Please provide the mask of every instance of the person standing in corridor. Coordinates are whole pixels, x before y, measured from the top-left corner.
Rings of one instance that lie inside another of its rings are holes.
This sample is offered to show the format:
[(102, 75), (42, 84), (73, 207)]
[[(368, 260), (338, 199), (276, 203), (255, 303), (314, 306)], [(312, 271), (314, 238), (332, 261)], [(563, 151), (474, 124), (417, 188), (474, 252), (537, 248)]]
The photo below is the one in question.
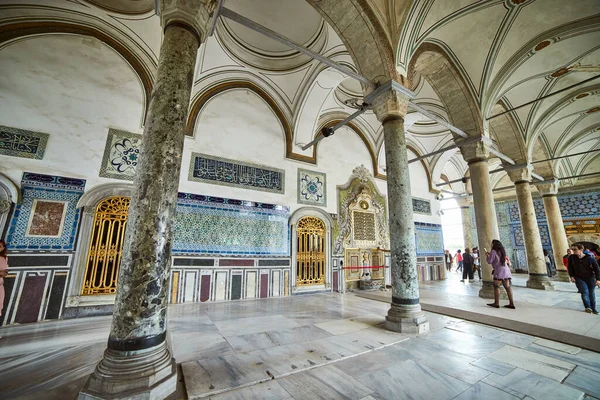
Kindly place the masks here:
[(568, 272), (570, 276), (570, 280), (575, 283), (580, 293), (584, 307), (584, 311), (587, 313), (599, 314), (596, 308), (595, 287), (600, 285), (600, 269), (595, 259), (591, 256), (583, 253), (584, 246), (580, 244), (575, 244), (570, 247), (574, 255), (568, 257)]

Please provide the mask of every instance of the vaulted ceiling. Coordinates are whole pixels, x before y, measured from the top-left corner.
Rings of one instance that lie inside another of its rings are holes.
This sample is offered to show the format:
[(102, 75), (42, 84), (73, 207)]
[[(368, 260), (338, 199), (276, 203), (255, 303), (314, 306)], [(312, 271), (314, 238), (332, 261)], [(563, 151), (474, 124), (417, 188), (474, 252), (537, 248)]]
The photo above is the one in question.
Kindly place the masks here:
[[(451, 61), (465, 83), (464, 87), (475, 101), (485, 122), (484, 127), (496, 141), (499, 148), (519, 162), (533, 162), (535, 171), (546, 177), (556, 176), (560, 178), (589, 174), (600, 170), (600, 151), (577, 155), (573, 154), (600, 149), (600, 78), (600, 3), (596, 0), (566, 2), (558, 0), (516, 0), (462, 1), (425, 0), (413, 2), (399, 40), (396, 56), (397, 67), (401, 73), (407, 74), (411, 60), (422, 46), (437, 45)], [(588, 185), (600, 182), (600, 176), (589, 178), (562, 179), (564, 185)], [(418, 98), (424, 102), (435, 102), (435, 96), (423, 84)], [(497, 180), (497, 187), (510, 185), (509, 179), (505, 176)], [(549, 158), (558, 158), (548, 163), (534, 162)], [(456, 173), (442, 168), (449, 178)], [(456, 151), (453, 157), (461, 158)], [(439, 159), (448, 158), (443, 154)]]
[[(226, 0), (227, 7), (347, 67), (379, 76), (364, 54), (360, 57), (360, 34), (351, 49), (347, 47), (355, 21), (367, 21), (379, 49), (390, 48), (398, 79), (407, 79), (411, 63), (425, 46), (435, 46), (452, 65), (463, 84), (462, 88), (483, 120), (484, 131), (492, 137), (500, 149), (519, 162), (534, 162), (535, 171), (546, 177), (556, 176), (562, 178), (600, 172), (600, 151), (567, 157), (563, 156), (600, 149), (600, 79), (594, 79), (600, 72), (600, 0), (563, 1), (559, 0), (343, 0), (354, 8), (339, 15), (332, 15), (333, 0)], [(355, 111), (361, 101), (364, 88), (356, 81), (301, 54), (229, 20), (220, 18), (216, 31), (199, 50), (192, 103), (200, 107), (211, 96), (238, 85), (259, 94), (272, 108), (289, 136), (286, 157), (318, 163), (318, 149), (301, 150), (302, 145), (312, 140), (321, 127), (341, 119)], [(27, 2), (5, 1), (0, 4), (0, 49), (14, 38), (15, 26), (28, 21), (53, 25), (22, 34), (68, 33), (94, 36), (116, 49), (137, 74), (148, 96), (160, 51), (161, 31), (153, 0), (73, 0), (61, 2), (50, 0), (32, 0)], [(406, 127), (409, 145), (413, 154), (425, 154), (452, 144), (453, 138), (446, 128), (418, 113), (412, 112), (407, 116)], [(385, 162), (381, 126), (372, 113), (367, 112), (354, 121), (353, 127), (373, 156), (373, 173), (383, 175)], [(433, 182), (464, 177), (468, 168), (458, 150), (450, 150), (422, 161)], [(415, 101), (443, 120), (452, 120), (437, 87), (426, 79), (414, 79)], [(600, 185), (600, 175), (589, 178), (562, 179), (562, 185)], [(496, 187), (511, 185), (502, 171), (491, 179)], [(461, 182), (452, 186), (452, 191), (461, 192), (466, 189)], [(563, 157), (550, 162), (535, 161)]]

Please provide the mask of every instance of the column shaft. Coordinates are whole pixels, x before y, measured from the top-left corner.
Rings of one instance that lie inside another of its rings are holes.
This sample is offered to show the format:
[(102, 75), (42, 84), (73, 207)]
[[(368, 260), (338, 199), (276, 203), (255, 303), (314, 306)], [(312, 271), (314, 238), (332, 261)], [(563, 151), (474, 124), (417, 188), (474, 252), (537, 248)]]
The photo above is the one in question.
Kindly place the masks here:
[(391, 255), (392, 299), (391, 307), (386, 318), (388, 327), (394, 330), (406, 332), (411, 331), (421, 333), (428, 330), (428, 325), (419, 303), (419, 291), (416, 258), (412, 201), (404, 122), (400, 117), (386, 119), (383, 123), (386, 157), (390, 237)]
[(136, 170), (120, 269), (113, 318), (107, 348), (101, 361), (79, 395), (79, 399), (118, 398), (125, 393), (135, 393), (137, 398), (165, 398), (175, 390), (177, 378), (176, 365), (166, 345), (166, 318), (172, 237), (172, 224), (174, 220), (187, 115), (199, 42), (198, 36), (181, 23), (166, 26), (162, 44), (157, 74), (147, 114), (138, 166)]
[(543, 195), (543, 201), (551, 240), (552, 244), (553, 254), (558, 273), (558, 279), (565, 282), (569, 281), (569, 276), (566, 268), (562, 262), (562, 258), (567, 252), (569, 246), (559, 205), (556, 194), (549, 194), (547, 195)]
[[(471, 220), (470, 207), (466, 206), (461, 206), (461, 211), (463, 230), (464, 243), (463, 252), (467, 247), (471, 248), (474, 247), (474, 241), (472, 231), (472, 224)], [(451, 253), (455, 253), (457, 249), (450, 249)]]
[(489, 173), (489, 166), (486, 159), (481, 159), (468, 162), (472, 185), (473, 201), (478, 239), (478, 246), (480, 250), (483, 285), (478, 295), (483, 298), (494, 298), (493, 288), (492, 269), (491, 265), (486, 262), (485, 257), (485, 249), (490, 250), (492, 239), (499, 239), (499, 233)]
[(522, 230), (527, 258), (527, 262), (529, 273), (529, 278), (527, 282), (527, 287), (546, 290), (553, 290), (553, 286), (548, 278), (539, 229), (537, 222), (533, 200), (531, 194), (530, 182), (526, 181), (517, 181), (515, 185), (520, 216)]

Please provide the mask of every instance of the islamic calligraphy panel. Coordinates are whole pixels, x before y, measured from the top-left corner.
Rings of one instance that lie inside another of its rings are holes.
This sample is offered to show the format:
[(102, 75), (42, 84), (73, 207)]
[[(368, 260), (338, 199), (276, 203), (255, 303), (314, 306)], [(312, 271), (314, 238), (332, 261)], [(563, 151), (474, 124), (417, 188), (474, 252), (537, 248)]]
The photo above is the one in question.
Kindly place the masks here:
[(376, 241), (375, 228), (375, 214), (370, 212), (365, 212), (353, 211), (353, 217), (354, 239), (358, 241)]
[(188, 177), (189, 181), (197, 181), (206, 183), (250, 189), (284, 194), (285, 190), (285, 174), (284, 170), (258, 165), (197, 153), (192, 153), (192, 157)]
[(0, 126), (0, 154), (17, 157), (38, 159), (42, 160), (49, 136), (48, 134), (44, 133), (28, 131), (4, 126)]
[(413, 212), (418, 213), (424, 214), (431, 215), (431, 205), (429, 200), (425, 200), (416, 198), (412, 198), (413, 210)]
[(109, 129), (105, 149), (101, 166), (99, 176), (104, 177), (123, 180), (133, 180), (137, 166), (142, 139), (142, 135), (113, 129)]

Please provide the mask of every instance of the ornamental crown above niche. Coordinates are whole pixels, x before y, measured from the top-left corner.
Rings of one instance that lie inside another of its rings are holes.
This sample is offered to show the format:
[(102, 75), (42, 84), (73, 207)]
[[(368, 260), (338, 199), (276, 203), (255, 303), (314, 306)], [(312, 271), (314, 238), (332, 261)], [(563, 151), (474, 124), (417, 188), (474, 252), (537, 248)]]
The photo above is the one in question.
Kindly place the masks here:
[(366, 182), (373, 179), (373, 175), (371, 173), (365, 166), (361, 164), (361, 165), (357, 167), (352, 171), (352, 175), (357, 178), (362, 182)]

